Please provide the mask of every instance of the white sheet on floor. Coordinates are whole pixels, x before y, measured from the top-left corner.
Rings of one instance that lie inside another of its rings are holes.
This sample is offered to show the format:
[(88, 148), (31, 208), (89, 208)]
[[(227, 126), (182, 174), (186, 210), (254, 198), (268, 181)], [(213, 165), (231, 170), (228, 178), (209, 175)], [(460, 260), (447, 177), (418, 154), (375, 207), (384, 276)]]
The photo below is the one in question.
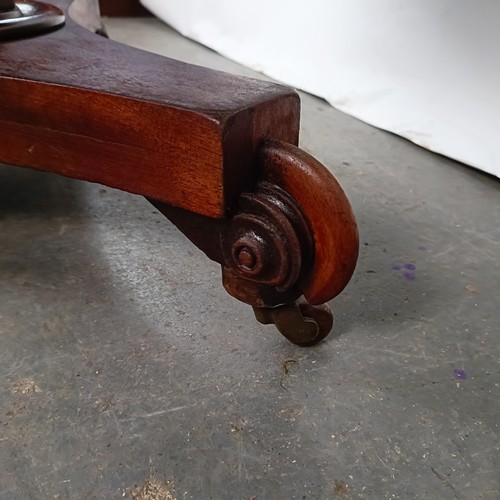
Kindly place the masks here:
[(468, 164), (500, 177), (500, 1), (488, 0), (304, 0), (141, 0), (146, 7), (184, 35), (210, 47), (228, 57), (281, 81), (324, 98), (337, 108), (366, 122), (404, 137), (424, 147)]

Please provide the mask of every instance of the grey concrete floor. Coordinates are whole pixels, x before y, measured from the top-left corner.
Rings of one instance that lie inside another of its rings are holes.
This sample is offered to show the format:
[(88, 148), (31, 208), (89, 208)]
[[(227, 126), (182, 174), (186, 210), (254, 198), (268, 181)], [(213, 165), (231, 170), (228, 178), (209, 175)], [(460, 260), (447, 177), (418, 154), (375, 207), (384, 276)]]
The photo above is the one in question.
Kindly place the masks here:
[[(315, 348), (303, 349), (291, 345), (271, 327), (257, 324), (249, 307), (230, 298), (221, 287), (219, 269), (141, 197), (49, 174), (8, 167), (0, 167), (0, 499), (8, 499), (312, 499), (357, 498), (500, 499), (500, 302), (500, 186), (499, 181), (339, 113), (313, 96), (303, 95), (302, 146), (329, 166), (344, 187), (357, 215), (362, 239), (359, 265), (350, 286), (331, 304), (336, 314), (335, 333)], [(255, 74), (174, 33), (157, 20), (107, 20), (111, 38), (192, 62), (250, 76)]]

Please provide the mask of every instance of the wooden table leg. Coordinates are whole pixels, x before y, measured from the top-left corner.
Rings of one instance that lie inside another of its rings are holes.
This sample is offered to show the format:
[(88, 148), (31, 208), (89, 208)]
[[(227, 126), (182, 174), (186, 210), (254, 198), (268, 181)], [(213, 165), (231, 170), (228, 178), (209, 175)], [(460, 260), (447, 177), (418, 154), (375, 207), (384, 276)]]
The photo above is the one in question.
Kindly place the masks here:
[(2, 138), (0, 161), (16, 166), (34, 168), (99, 183), (145, 196), (211, 258), (221, 264), (224, 287), (231, 295), (254, 307), (258, 321), (275, 324), (286, 337), (298, 345), (312, 345), (328, 335), (333, 317), (323, 305), (343, 290), (354, 271), (358, 250), (358, 236), (354, 216), (344, 192), (325, 167), (297, 147), (301, 104), (295, 91), (273, 83), (234, 76), (136, 50), (93, 34), (100, 26), (96, 0), (53, 0), (54, 6), (64, 12), (66, 25), (29, 39), (17, 38), (0, 43), (0, 134)]

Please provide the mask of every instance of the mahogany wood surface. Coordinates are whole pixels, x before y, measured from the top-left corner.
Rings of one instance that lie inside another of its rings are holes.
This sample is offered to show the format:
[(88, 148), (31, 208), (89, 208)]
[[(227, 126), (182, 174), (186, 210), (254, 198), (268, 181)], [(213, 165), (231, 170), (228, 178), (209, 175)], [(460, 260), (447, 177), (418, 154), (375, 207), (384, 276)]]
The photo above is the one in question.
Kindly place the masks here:
[(359, 247), (359, 237), (356, 221), (348, 199), (342, 188), (330, 172), (316, 159), (297, 147), (273, 141), (264, 145), (261, 151), (261, 168), (266, 180), (279, 186), (292, 196), (307, 217), (314, 242), (314, 259), (308, 273), (300, 284), (300, 288), (306, 299), (313, 305), (323, 304), (339, 294), (350, 281), (357, 262)]
[(99, 0), (102, 16), (130, 17), (145, 16), (151, 16), (151, 13), (140, 4), (139, 0)]
[(72, 20), (79, 4), (88, 4), (90, 0), (77, 0), (68, 13), (71, 0), (53, 0), (54, 4), (66, 11), (67, 21), (63, 28), (32, 38), (0, 42), (0, 132), (3, 144), (0, 153), (0, 161), (8, 164), (35, 168), (100, 183), (142, 195), (210, 217), (224, 217), (232, 209), (240, 192), (251, 188), (255, 180), (255, 168), (260, 143), (269, 137), (296, 144), (298, 140), (300, 105), (296, 92), (277, 84), (240, 77), (184, 63), (128, 47), (90, 33)]

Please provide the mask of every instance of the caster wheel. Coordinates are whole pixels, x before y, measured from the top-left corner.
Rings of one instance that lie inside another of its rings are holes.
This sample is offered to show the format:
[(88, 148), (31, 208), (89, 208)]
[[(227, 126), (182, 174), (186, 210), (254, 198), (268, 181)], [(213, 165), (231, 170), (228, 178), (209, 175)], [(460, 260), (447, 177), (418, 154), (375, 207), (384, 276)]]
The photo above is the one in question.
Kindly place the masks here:
[(333, 314), (327, 305), (314, 306), (303, 300), (298, 303), (290, 305), (283, 305), (272, 308), (256, 307), (254, 309), (256, 319), (263, 324), (275, 324), (279, 332), (291, 342), (302, 347), (309, 347), (318, 343), (328, 335), (333, 325)]

